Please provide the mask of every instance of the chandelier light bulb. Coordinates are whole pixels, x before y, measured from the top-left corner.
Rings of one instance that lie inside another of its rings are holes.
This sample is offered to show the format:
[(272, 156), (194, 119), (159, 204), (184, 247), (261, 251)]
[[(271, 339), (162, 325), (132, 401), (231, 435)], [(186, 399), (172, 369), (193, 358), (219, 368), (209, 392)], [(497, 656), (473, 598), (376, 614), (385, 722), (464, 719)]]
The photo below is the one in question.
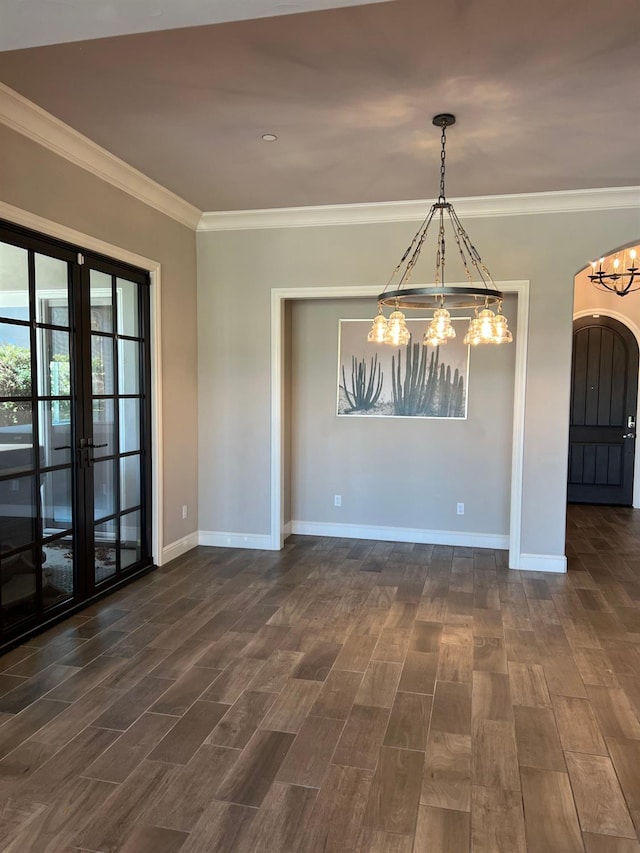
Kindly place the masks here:
[(613, 262), (613, 266), (616, 271), (620, 264), (619, 258), (616, 257)]

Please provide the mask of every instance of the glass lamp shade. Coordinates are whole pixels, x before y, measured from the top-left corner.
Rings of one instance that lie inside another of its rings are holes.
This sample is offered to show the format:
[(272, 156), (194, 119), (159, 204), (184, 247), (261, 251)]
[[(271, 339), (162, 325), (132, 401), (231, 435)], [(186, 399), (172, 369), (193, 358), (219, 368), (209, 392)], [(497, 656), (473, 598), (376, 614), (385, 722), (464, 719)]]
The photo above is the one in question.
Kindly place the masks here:
[(372, 343), (384, 343), (386, 337), (388, 326), (387, 320), (381, 312), (374, 319), (367, 340)]
[(503, 314), (499, 313), (495, 316), (494, 325), (494, 335), (493, 344), (511, 343), (513, 340), (513, 334), (509, 331), (507, 318)]
[(469, 326), (466, 334), (462, 341), (466, 345), (470, 345), (474, 346), (481, 342), (477, 333), (476, 328), (478, 321), (477, 317), (470, 320)]
[(462, 342), (475, 346), (486, 343), (493, 343), (495, 314), (489, 309), (485, 308), (474, 318), (470, 322), (468, 330)]
[(387, 323), (387, 330), (385, 336), (385, 343), (395, 346), (400, 346), (408, 344), (410, 340), (410, 334), (407, 328), (404, 314), (399, 311), (393, 311), (391, 314)]
[(449, 339), (455, 338), (456, 334), (455, 330), (451, 324), (451, 319), (449, 311), (443, 308), (435, 309), (433, 318), (430, 323), (424, 336), (423, 341), (423, 345), (434, 346), (446, 344)]
[(494, 328), (495, 316), (494, 312), (489, 309), (484, 309), (478, 314), (479, 321), (478, 330), (482, 343), (487, 343), (492, 342), (494, 334)]
[(508, 326), (507, 318), (499, 311), (497, 315), (492, 311), (488, 309), (484, 309), (470, 322), (468, 331), (464, 339), (464, 343), (474, 346), (481, 344), (494, 344), (511, 343), (513, 339), (512, 333), (509, 331)]

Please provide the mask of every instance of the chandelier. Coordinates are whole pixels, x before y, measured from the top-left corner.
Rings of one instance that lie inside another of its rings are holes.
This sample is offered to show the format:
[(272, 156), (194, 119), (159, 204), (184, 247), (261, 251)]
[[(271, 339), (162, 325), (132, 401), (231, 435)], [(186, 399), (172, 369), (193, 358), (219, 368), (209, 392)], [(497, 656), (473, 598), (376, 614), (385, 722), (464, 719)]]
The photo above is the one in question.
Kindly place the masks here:
[(596, 262), (591, 262), (592, 272), (588, 276), (592, 283), (603, 290), (611, 292), (619, 296), (623, 296), (640, 289), (640, 270), (636, 265), (637, 254), (635, 249), (629, 250), (627, 258), (627, 251), (625, 248), (622, 252), (622, 261), (620, 257), (620, 252), (615, 253), (611, 266), (605, 265), (605, 259), (601, 258)]
[[(451, 321), (450, 310), (474, 308), (474, 314), (463, 342), (474, 346), (486, 343), (498, 344), (511, 342), (513, 338), (502, 310), (503, 294), (497, 289), (489, 272), (462, 225), (453, 205), (447, 201), (445, 191), (446, 147), (446, 128), (455, 124), (455, 116), (451, 114), (438, 114), (433, 119), (433, 124), (441, 129), (440, 186), (438, 196), (389, 279), (382, 293), (378, 295), (378, 312), (368, 336), (369, 342), (386, 343), (394, 346), (407, 345), (410, 335), (402, 309), (435, 309), (423, 339), (423, 345), (441, 346), (457, 335)], [(432, 225), (436, 231), (434, 287), (410, 287), (409, 283)], [(453, 245), (461, 260), (467, 281), (465, 285), (447, 285), (445, 275), (447, 232), (449, 232), (449, 245)], [(384, 316), (383, 305), (393, 309), (388, 319)]]

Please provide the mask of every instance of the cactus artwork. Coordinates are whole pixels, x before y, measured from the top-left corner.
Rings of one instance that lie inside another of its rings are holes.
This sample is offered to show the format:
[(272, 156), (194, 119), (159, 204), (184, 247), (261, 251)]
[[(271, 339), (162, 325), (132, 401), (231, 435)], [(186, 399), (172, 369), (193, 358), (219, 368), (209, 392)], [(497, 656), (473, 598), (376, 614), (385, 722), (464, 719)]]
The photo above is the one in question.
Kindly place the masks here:
[(380, 396), (383, 383), (383, 374), (375, 353), (371, 361), (369, 371), (369, 376), (367, 380), (367, 368), (365, 360), (356, 361), (356, 356), (352, 356), (351, 389), (347, 388), (344, 365), (342, 369), (343, 389), (352, 411), (368, 411), (374, 407)]
[(439, 363), (440, 347), (431, 352), (427, 369), (428, 349), (418, 343), (410, 341), (406, 348), (404, 374), (402, 370), (402, 350), (398, 349), (396, 365), (396, 354), (392, 358), (392, 386), (394, 414), (405, 416), (444, 417), (464, 417), (464, 380), (457, 367), (452, 377), (450, 364)]
[(469, 348), (461, 342), (469, 319), (453, 320), (457, 327), (457, 337), (446, 344), (435, 348), (424, 346), (422, 342), (425, 320), (412, 320), (406, 322), (412, 336), (407, 346), (395, 348), (382, 344), (367, 343), (366, 338), (370, 322), (357, 320), (341, 320), (337, 414), (353, 416), (442, 418), (465, 419), (467, 407), (467, 381)]

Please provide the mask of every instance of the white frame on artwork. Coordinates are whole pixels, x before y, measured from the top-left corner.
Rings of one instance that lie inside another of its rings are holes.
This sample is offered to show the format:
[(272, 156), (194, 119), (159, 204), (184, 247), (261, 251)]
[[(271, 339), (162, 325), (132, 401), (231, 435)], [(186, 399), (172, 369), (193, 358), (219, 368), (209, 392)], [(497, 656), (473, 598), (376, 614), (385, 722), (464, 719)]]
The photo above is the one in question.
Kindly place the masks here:
[[(398, 414), (388, 409), (392, 401), (387, 398), (385, 411), (353, 412), (341, 411), (341, 407), (342, 367), (356, 353), (352, 351), (343, 354), (343, 329), (350, 325), (358, 331), (349, 337), (363, 343), (358, 349), (358, 355), (362, 354), (368, 360), (377, 352), (378, 356), (385, 358), (386, 366), (390, 372), (389, 360), (399, 350), (406, 353), (407, 347), (391, 347), (386, 344), (372, 344), (367, 342), (367, 336), (371, 326), (371, 319), (339, 319), (337, 366), (336, 416), (347, 418), (387, 418), (445, 420), (466, 420), (468, 415), (468, 406), (470, 347), (462, 343), (463, 338), (467, 331), (470, 317), (452, 317), (452, 323), (456, 331), (456, 338), (439, 348), (440, 364), (444, 363), (448, 353), (454, 351), (458, 358), (462, 357), (461, 372), (464, 384), (464, 414), (460, 416), (429, 414)], [(412, 344), (419, 344), (422, 349), (422, 338), (430, 318), (418, 317), (407, 317), (406, 324), (413, 337)], [(431, 346), (425, 349), (428, 360), (434, 350)]]

